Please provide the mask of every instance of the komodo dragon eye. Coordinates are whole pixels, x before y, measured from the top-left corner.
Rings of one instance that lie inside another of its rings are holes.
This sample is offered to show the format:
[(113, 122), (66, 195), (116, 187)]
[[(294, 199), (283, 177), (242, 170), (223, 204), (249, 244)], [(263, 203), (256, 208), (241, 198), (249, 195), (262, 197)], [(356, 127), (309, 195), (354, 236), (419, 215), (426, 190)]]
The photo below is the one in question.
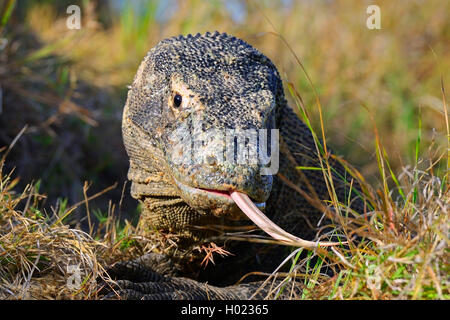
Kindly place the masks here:
[(174, 99), (173, 97), (174, 106), (177, 108), (181, 105), (182, 101), (182, 96), (179, 94), (175, 94)]

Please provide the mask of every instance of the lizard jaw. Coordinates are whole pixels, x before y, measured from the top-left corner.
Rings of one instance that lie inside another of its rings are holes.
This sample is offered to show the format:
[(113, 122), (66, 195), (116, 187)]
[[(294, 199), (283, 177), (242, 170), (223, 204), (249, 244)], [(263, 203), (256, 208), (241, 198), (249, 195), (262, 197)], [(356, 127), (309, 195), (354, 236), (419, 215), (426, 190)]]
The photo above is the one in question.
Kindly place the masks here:
[[(234, 192), (236, 191), (226, 191), (211, 189), (197, 188), (199, 189), (216, 195), (220, 195), (231, 199), (233, 202), (237, 202), (233, 199), (232, 194)], [(264, 210), (266, 205), (266, 202), (263, 202), (257, 203), (254, 201), (252, 201), (253, 205), (257, 207), (260, 210)]]
[[(201, 188), (191, 187), (175, 179), (174, 180), (180, 191), (181, 197), (192, 207), (203, 213), (211, 213), (218, 217), (225, 217), (234, 220), (239, 220), (247, 218), (232, 198), (231, 195), (232, 190), (225, 190)], [(265, 208), (265, 202), (253, 204), (263, 211)]]

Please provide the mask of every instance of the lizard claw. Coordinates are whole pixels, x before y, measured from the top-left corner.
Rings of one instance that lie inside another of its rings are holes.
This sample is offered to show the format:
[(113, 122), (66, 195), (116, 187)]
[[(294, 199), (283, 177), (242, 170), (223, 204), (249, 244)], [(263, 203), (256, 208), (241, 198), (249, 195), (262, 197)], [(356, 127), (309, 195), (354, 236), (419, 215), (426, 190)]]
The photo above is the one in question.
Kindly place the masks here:
[(201, 300), (216, 299), (220, 298), (215, 291), (221, 288), (214, 288), (209, 292), (207, 285), (199, 283), (193, 280), (185, 278), (175, 278), (160, 276), (159, 281), (149, 282), (132, 282), (128, 280), (117, 280), (114, 286), (115, 290), (105, 295), (103, 299), (115, 299), (138, 300)]
[(154, 271), (150, 262), (156, 258), (161, 261), (160, 255), (150, 254), (141, 257), (135, 260), (119, 262), (106, 269), (107, 273), (114, 282), (99, 281), (100, 287), (99, 293), (102, 299), (150, 300), (182, 300), (186, 299), (193, 300), (226, 299), (243, 299), (247, 298), (247, 291), (244, 286), (242, 289), (232, 290), (216, 287), (187, 278), (164, 275)]

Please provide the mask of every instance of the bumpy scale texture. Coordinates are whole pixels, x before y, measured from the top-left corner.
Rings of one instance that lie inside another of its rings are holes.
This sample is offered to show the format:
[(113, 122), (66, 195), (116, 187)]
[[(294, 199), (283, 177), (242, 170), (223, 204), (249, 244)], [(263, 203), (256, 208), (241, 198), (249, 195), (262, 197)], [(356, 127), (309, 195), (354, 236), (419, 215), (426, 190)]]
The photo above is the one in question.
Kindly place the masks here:
[[(324, 215), (308, 198), (327, 200), (329, 197), (322, 170), (297, 170), (297, 166), (320, 167), (313, 136), (307, 127), (287, 105), (281, 79), (275, 66), (267, 57), (242, 40), (217, 32), (174, 37), (162, 41), (149, 51), (139, 68), (129, 92), (123, 115), (123, 140), (130, 159), (129, 178), (132, 182), (131, 194), (143, 204), (138, 231), (155, 240), (155, 251), (141, 259), (117, 264), (109, 271), (117, 278), (120, 297), (132, 299), (207, 299), (264, 298), (263, 294), (252, 296), (261, 282), (234, 285), (242, 276), (251, 271), (272, 272), (288, 254), (288, 247), (241, 241), (224, 241), (225, 237), (217, 229), (242, 228), (253, 225), (234, 205), (200, 192), (199, 188), (225, 191), (236, 190), (247, 194), (256, 202), (266, 202), (266, 215), (286, 231), (303, 238), (314, 239), (314, 228)], [(222, 140), (205, 136), (208, 129), (279, 129), (280, 139), (279, 171), (277, 175), (261, 175), (262, 165), (257, 163), (245, 164), (216, 162), (223, 150)], [(362, 211), (362, 201), (352, 194), (349, 198), (349, 179), (341, 179), (347, 175), (339, 163), (329, 160), (334, 168), (334, 182), (339, 200), (346, 204), (350, 198), (354, 209)], [(184, 161), (185, 153), (178, 151), (179, 141), (190, 134), (205, 141), (196, 151), (196, 156), (206, 157), (207, 161)], [(216, 257), (214, 265), (210, 263), (206, 268), (200, 265), (206, 253), (198, 249), (201, 245), (212, 241), (233, 254), (225, 257)], [(293, 189), (292, 184), (303, 190), (304, 195)], [(354, 182), (353, 191), (358, 188)]]

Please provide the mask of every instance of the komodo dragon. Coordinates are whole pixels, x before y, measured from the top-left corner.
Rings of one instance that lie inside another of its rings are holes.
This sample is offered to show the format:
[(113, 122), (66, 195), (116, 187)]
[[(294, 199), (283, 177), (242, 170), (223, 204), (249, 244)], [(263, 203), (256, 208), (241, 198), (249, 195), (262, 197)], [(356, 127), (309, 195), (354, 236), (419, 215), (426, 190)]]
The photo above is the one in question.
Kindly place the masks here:
[[(283, 229), (294, 235), (312, 239), (316, 233), (315, 227), (324, 214), (311, 199), (329, 199), (323, 171), (319, 170), (299, 170), (295, 167), (320, 167), (316, 146), (310, 130), (287, 105), (280, 76), (274, 64), (264, 55), (242, 40), (224, 33), (209, 33), (174, 37), (162, 41), (149, 51), (140, 66), (130, 88), (124, 109), (122, 127), (124, 144), (130, 159), (128, 178), (132, 181), (131, 194), (143, 204), (138, 228), (142, 233), (155, 241), (155, 251), (136, 260), (116, 263), (108, 271), (117, 281), (116, 291), (105, 295), (110, 298), (117, 294), (126, 299), (235, 299), (264, 298), (265, 290), (257, 291), (262, 279), (249, 276), (241, 283), (235, 284), (242, 277), (251, 271), (272, 272), (292, 250), (287, 246), (247, 241), (224, 240), (231, 230), (244, 232), (254, 226), (236, 205), (229, 193), (235, 191), (249, 196), (257, 205), (265, 204), (265, 214)], [(269, 166), (255, 161), (242, 164), (237, 161), (221, 161), (222, 146), (218, 134), (206, 136), (212, 129), (279, 130), (279, 171), (272, 175), (262, 174), (262, 169)], [(362, 210), (362, 201), (353, 192), (349, 198), (349, 190), (357, 190), (356, 181), (351, 187), (343, 167), (330, 157), (336, 192), (340, 203), (351, 203), (355, 210)], [(204, 161), (185, 161), (186, 151), (179, 146), (189, 147), (193, 142), (186, 137), (202, 141), (194, 150)], [(215, 264), (204, 265), (205, 251), (209, 244), (211, 250), (229, 254), (215, 257)], [(303, 196), (291, 186), (303, 189)]]

